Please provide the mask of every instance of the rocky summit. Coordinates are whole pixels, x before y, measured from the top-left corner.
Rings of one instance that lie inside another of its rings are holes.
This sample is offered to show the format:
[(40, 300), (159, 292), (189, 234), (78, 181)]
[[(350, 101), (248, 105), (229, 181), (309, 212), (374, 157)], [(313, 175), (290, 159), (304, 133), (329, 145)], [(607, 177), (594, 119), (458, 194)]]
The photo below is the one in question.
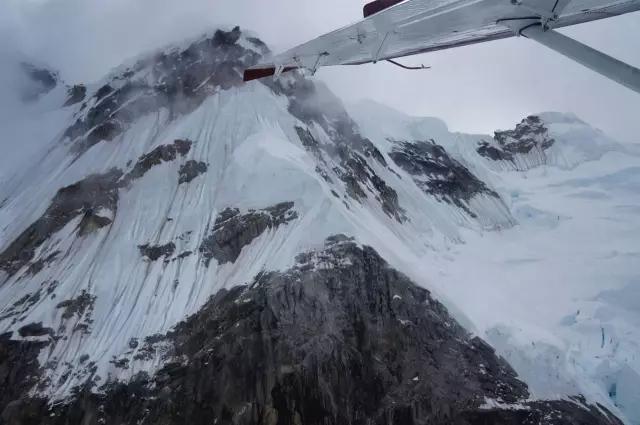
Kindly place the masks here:
[[(632, 401), (638, 363), (626, 354), (633, 350), (632, 315), (623, 323), (594, 322), (610, 316), (597, 309), (621, 299), (615, 293), (584, 296), (592, 307), (580, 307), (556, 311), (557, 298), (546, 292), (556, 281), (542, 271), (534, 286), (522, 289), (527, 265), (542, 261), (543, 251), (516, 258), (519, 234), (540, 245), (582, 208), (579, 200), (604, 198), (583, 188), (614, 184), (613, 176), (588, 183), (578, 167), (604, 163), (612, 151), (620, 167), (636, 155), (571, 115), (549, 114), (530, 115), (513, 130), (498, 131), (492, 136), (460, 135), (431, 119), (419, 120), (373, 106), (345, 106), (325, 85), (299, 72), (243, 84), (242, 71), (271, 53), (260, 39), (237, 28), (215, 31), (181, 45), (167, 47), (121, 65), (98, 82), (65, 86), (59, 75), (41, 68), (24, 68), (39, 85), (28, 101), (53, 103), (51, 92), (61, 93), (57, 122), (36, 158), (0, 188), (0, 425), (93, 424), (381, 425), (484, 424), (620, 425), (636, 417)], [(544, 183), (546, 190), (575, 200), (576, 210), (557, 211), (532, 202), (542, 178), (557, 173), (567, 179)], [(633, 197), (621, 195), (618, 211), (634, 211)], [(550, 299), (542, 318), (531, 299)], [(482, 278), (497, 263), (511, 272)], [(621, 269), (634, 252), (615, 257)]]

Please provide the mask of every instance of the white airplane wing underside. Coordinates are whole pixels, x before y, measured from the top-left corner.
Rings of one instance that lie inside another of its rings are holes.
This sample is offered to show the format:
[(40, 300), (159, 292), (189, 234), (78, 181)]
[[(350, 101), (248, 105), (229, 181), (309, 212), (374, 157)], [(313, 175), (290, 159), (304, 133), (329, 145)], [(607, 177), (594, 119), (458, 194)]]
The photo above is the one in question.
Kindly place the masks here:
[(337, 65), (354, 65), (373, 62), (510, 37), (519, 34), (521, 29), (536, 24), (542, 27), (545, 31), (640, 10), (640, 0), (407, 0), (399, 2), (395, 0), (378, 0), (374, 3), (386, 3), (391, 5), (354, 24), (326, 34), (274, 57), (272, 61), (252, 67), (245, 75), (245, 79), (249, 80), (299, 68), (305, 68), (315, 72), (319, 67)]

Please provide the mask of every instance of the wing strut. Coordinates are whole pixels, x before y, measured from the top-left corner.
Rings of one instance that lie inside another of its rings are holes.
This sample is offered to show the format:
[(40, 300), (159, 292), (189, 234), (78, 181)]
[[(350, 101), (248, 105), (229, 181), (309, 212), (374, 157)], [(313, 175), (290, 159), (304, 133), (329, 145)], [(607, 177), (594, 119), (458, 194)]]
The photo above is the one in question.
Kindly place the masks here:
[(387, 62), (391, 63), (401, 68), (408, 70), (420, 70), (429, 69), (432, 67), (423, 65), (417, 66), (408, 66), (400, 63), (391, 59), (387, 59)]
[(544, 29), (542, 25), (538, 24), (525, 27), (519, 31), (520, 34), (541, 44), (589, 68), (594, 71), (623, 85), (630, 89), (640, 93), (640, 69), (632, 66), (601, 52), (553, 30), (548, 29)]

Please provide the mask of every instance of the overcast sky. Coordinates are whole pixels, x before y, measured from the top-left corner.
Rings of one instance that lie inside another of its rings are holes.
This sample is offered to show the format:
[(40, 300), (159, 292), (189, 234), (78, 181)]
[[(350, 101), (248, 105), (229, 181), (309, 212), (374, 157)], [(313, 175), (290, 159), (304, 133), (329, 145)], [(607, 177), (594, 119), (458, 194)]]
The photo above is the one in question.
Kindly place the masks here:
[[(510, 128), (527, 114), (549, 110), (574, 112), (588, 122), (620, 140), (640, 142), (640, 96), (526, 39), (511, 39), (403, 59), (408, 63), (423, 63), (434, 68), (429, 71), (404, 71), (387, 64), (322, 69), (316, 76), (327, 82), (339, 96), (348, 101), (371, 98), (413, 115), (437, 116), (445, 120), (452, 130), (489, 133), (498, 128)], [(358, 20), (362, 12), (364, 0), (18, 0), (0, 0), (0, 54), (10, 50), (25, 54), (58, 69), (68, 83), (95, 81), (123, 60), (177, 40), (194, 36), (215, 26), (241, 25), (254, 31), (277, 52), (323, 33)], [(640, 67), (640, 12), (568, 29), (563, 32)]]

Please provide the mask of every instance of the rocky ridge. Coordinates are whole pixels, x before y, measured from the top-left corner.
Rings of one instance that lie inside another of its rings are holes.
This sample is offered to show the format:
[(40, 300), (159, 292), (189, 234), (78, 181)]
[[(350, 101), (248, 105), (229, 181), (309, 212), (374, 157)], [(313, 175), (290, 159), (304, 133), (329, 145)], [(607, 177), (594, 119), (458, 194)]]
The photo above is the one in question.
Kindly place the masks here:
[(521, 123), (517, 124), (514, 130), (499, 131), (495, 132), (495, 136), (493, 141), (483, 141), (478, 144), (477, 151), (480, 155), (493, 161), (499, 162), (520, 171), (524, 171), (547, 163), (547, 158), (546, 151), (555, 144), (555, 140), (549, 135), (549, 131), (540, 117), (532, 115), (524, 119)]
[(201, 243), (199, 250), (208, 266), (212, 258), (222, 264), (236, 261), (244, 247), (250, 244), (267, 230), (286, 224), (298, 218), (293, 202), (285, 202), (260, 210), (250, 210), (245, 214), (241, 214), (239, 208), (227, 208), (219, 214), (210, 233)]
[[(458, 161), (449, 156), (445, 149), (433, 140), (411, 142), (390, 140), (395, 146), (389, 155), (395, 163), (412, 176), (415, 182), (426, 194), (434, 196), (438, 200), (453, 204), (467, 213), (473, 218), (478, 218), (477, 214), (470, 205), (470, 201), (476, 196), (481, 195), (493, 198), (502, 203), (500, 196), (474, 175), (463, 165)], [(506, 216), (510, 215), (505, 205), (502, 205)]]
[[(14, 343), (5, 337), (0, 340), (0, 377), (10, 390), (1, 417), (7, 423), (31, 424), (108, 423), (137, 424), (155, 423), (286, 424), (469, 424), (620, 424), (607, 410), (590, 407), (582, 401), (528, 402), (527, 386), (518, 380), (510, 366), (483, 341), (470, 336), (427, 291), (418, 287), (401, 274), (390, 268), (372, 248), (359, 246), (341, 234), (328, 239), (324, 250), (301, 254), (292, 270), (260, 274), (250, 284), (219, 292), (198, 313), (179, 324), (169, 333), (146, 342), (151, 344), (168, 343), (165, 366), (152, 376), (140, 372), (130, 383), (106, 382), (97, 393), (91, 391), (92, 384), (78, 389), (72, 402), (48, 406), (45, 400), (26, 396), (25, 386), (12, 386), (38, 369), (33, 342)], [(14, 356), (18, 349), (32, 360), (27, 362)], [(17, 364), (24, 365), (9, 375), (1, 372)], [(144, 350), (135, 343), (133, 349)]]

